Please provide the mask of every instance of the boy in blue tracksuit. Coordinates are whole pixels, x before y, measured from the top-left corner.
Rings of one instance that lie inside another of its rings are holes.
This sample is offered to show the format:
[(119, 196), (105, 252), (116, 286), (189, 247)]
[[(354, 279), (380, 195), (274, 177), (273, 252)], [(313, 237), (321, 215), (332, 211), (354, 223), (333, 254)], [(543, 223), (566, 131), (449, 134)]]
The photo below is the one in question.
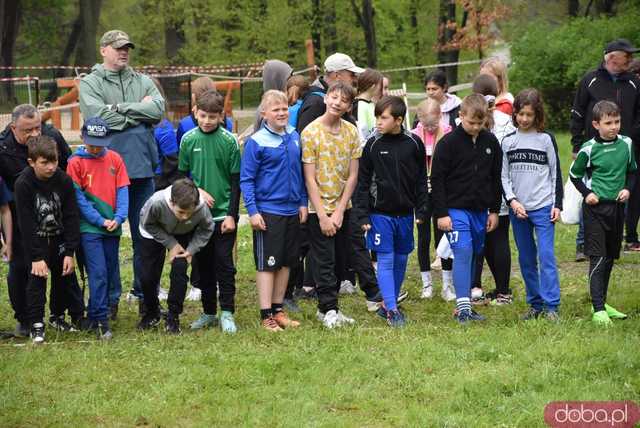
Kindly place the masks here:
[(254, 257), (257, 273), (256, 282), (259, 294), (260, 313), (262, 325), (266, 330), (276, 332), (286, 328), (299, 326), (299, 322), (290, 319), (284, 311), (282, 305), (288, 282), (290, 268), (298, 263), (298, 257), (300, 241), (300, 223), (306, 222), (308, 201), (302, 173), (300, 138), (295, 129), (288, 124), (288, 104), (286, 94), (276, 90), (269, 90), (264, 94), (260, 107), (263, 123), (262, 127), (246, 142), (241, 163), (240, 186), (253, 230)]
[(461, 104), (460, 113), (461, 124), (453, 131), (442, 138), (436, 147), (433, 160), (431, 177), (433, 206), (438, 228), (446, 232), (454, 255), (453, 272), (453, 279), (456, 296), (456, 307), (455, 318), (460, 322), (485, 320), (471, 308), (470, 293), (471, 283), (473, 276), (474, 259), (482, 252), (486, 232), (490, 232), (497, 227), (502, 194), (501, 179), (502, 151), (496, 137), (484, 128), (485, 122), (489, 114), (487, 103), (482, 95), (473, 94), (466, 97)]
[(426, 154), (422, 141), (416, 136), (404, 131), (402, 125), (406, 112), (406, 106), (400, 97), (388, 96), (381, 99), (375, 107), (377, 133), (366, 144), (359, 162), (358, 188), (356, 192), (355, 213), (362, 230), (367, 231), (367, 248), (376, 252), (378, 260), (377, 279), (384, 303), (384, 307), (378, 310), (379, 315), (384, 316), (391, 327), (402, 327), (405, 323), (404, 314), (397, 308), (397, 301), (405, 274), (408, 256), (414, 247), (413, 232), (414, 213), (417, 223), (423, 222), (426, 216), (428, 195), (427, 191)]

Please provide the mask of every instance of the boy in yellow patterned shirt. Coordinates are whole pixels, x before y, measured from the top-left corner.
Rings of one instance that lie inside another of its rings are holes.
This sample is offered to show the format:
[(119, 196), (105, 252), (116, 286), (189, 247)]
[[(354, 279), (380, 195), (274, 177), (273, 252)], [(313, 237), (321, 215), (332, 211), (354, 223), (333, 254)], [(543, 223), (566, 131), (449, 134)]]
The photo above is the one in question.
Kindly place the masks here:
[(345, 269), (349, 236), (349, 218), (351, 206), (351, 198), (357, 182), (358, 168), (358, 160), (361, 155), (361, 146), (357, 130), (355, 126), (340, 117), (348, 111), (355, 96), (355, 91), (348, 83), (336, 82), (328, 88), (325, 98), (326, 111), (304, 129), (301, 135), (303, 168), (309, 201), (309, 215), (308, 222), (310, 246), (310, 253), (313, 260), (313, 275), (318, 297), (318, 308), (317, 317), (328, 329), (356, 322), (340, 312), (338, 306), (338, 279), (341, 272)]

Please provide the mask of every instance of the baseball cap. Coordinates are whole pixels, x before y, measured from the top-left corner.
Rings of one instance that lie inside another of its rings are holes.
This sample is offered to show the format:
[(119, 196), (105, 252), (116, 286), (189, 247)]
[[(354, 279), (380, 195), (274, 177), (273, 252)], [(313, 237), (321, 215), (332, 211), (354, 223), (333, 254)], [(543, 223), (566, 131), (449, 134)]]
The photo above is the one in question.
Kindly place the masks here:
[(362, 73), (364, 69), (356, 66), (352, 59), (348, 55), (341, 53), (335, 53), (326, 58), (324, 63), (325, 71), (328, 72), (332, 72), (344, 70), (347, 70), (357, 74)]
[(111, 46), (116, 49), (120, 48), (127, 45), (131, 48), (135, 48), (135, 46), (130, 40), (128, 35), (124, 32), (120, 30), (112, 30), (105, 33), (102, 37), (100, 41), (100, 46), (102, 47)]
[(636, 48), (626, 39), (621, 38), (608, 43), (605, 48), (604, 53), (606, 54), (615, 51), (623, 51), (629, 53), (635, 53), (640, 51), (640, 49)]
[(109, 128), (107, 123), (100, 117), (94, 117), (86, 120), (83, 125), (81, 132), (82, 138), (85, 144), (94, 146), (105, 147), (109, 145), (110, 139), (106, 138), (109, 133)]

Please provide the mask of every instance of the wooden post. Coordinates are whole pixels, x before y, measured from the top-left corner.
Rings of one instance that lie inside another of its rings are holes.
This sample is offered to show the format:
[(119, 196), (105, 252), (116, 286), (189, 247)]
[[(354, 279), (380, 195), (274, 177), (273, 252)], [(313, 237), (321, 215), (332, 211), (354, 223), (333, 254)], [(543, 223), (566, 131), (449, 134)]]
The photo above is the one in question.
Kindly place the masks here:
[(305, 44), (307, 56), (307, 65), (310, 67), (314, 67), (310, 70), (309, 74), (311, 78), (312, 81), (316, 79), (317, 75), (315, 70), (315, 66), (314, 47), (313, 42), (311, 39), (307, 39), (306, 41), (305, 39)]

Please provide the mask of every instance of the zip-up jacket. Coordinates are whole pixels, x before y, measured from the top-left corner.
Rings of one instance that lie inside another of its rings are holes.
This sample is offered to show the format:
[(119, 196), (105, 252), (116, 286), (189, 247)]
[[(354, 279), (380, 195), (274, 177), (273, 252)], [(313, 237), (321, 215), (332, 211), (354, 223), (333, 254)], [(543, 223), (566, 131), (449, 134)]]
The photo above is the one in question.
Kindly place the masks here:
[(488, 210), (492, 213), (499, 213), (502, 194), (501, 178), (502, 158), (502, 151), (495, 136), (487, 130), (482, 129), (474, 141), (461, 125), (440, 140), (435, 149), (431, 177), (433, 207), (436, 218), (448, 217), (448, 208), (475, 210)]
[(404, 130), (398, 134), (377, 134), (370, 138), (365, 145), (359, 162), (358, 183), (356, 190), (355, 213), (359, 225), (370, 223), (369, 214), (374, 213), (392, 216), (403, 216), (415, 214), (416, 219), (424, 220), (426, 216), (428, 200), (426, 162), (424, 145), (418, 136)]
[(621, 110), (621, 125), (620, 134), (628, 136), (632, 139), (636, 152), (640, 147), (640, 79), (630, 72), (622, 73), (614, 78), (606, 69), (602, 63), (598, 68), (586, 74), (579, 83), (571, 112), (570, 130), (573, 152), (577, 153), (585, 142), (595, 137), (598, 133), (592, 125), (593, 107), (598, 101), (607, 100), (615, 102)]
[(168, 187), (171, 183), (177, 179), (178, 171), (178, 155), (179, 149), (176, 137), (176, 133), (171, 123), (165, 117), (154, 129), (154, 135), (157, 145), (159, 157), (159, 164), (155, 171), (155, 187), (157, 191)]
[(287, 126), (285, 133), (281, 135), (272, 131), (268, 126), (264, 125), (246, 141), (241, 163), (240, 186), (249, 215), (253, 215), (259, 212), (287, 216), (297, 214), (300, 207), (305, 207), (309, 204), (302, 172), (300, 137), (293, 127)]

